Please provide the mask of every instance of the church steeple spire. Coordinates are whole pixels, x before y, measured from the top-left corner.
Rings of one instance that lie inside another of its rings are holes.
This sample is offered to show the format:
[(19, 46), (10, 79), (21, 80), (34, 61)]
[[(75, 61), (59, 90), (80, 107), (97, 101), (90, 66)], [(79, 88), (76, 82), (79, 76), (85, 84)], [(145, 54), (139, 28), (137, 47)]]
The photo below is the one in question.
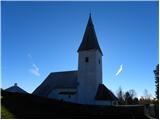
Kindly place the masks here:
[(93, 26), (92, 18), (91, 17), (91, 12), (89, 15), (88, 25), (92, 25)]
[(102, 55), (102, 52), (99, 45), (96, 35), (94, 28), (93, 21), (92, 23), (91, 13), (90, 13), (88, 21), (85, 32), (83, 38), (83, 39), (80, 46), (78, 50), (78, 53), (80, 51), (84, 51), (92, 49), (99, 50), (99, 51)]

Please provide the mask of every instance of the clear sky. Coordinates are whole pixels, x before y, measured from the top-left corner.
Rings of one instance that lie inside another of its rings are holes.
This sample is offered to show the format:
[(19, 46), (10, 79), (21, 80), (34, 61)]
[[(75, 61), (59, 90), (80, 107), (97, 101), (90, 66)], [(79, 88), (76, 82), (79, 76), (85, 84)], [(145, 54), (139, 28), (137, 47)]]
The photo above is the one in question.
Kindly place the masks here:
[[(98, 40), (103, 53), (103, 83), (111, 90), (115, 93), (118, 89), (121, 86), (124, 91), (131, 89), (133, 89), (137, 92), (137, 96), (142, 96), (146, 88), (154, 97), (155, 85), (155, 80), (153, 71), (158, 63), (158, 2), (2, 2), (2, 77), (2, 88), (7, 88), (11, 86), (16, 82), (20, 87), (29, 92), (31, 92), (47, 77), (50, 72), (76, 70), (78, 66), (78, 55), (77, 50), (82, 40), (83, 36), (90, 12), (91, 12), (93, 22)], [(121, 72), (116, 76), (117, 70), (121, 70)]]

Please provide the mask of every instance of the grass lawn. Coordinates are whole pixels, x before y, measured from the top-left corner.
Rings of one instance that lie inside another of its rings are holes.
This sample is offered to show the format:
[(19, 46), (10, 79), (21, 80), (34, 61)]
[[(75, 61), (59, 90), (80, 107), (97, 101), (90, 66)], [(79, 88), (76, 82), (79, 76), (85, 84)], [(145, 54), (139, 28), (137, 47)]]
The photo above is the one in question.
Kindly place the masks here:
[(1, 119), (14, 119), (14, 115), (2, 105), (1, 106)]

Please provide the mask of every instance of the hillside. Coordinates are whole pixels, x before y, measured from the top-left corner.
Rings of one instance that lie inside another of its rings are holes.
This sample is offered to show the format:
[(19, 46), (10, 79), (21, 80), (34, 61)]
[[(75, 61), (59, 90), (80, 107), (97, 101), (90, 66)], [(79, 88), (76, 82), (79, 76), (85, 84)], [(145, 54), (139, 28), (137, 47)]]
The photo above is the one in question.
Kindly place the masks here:
[[(144, 115), (143, 106), (133, 106), (129, 107), (123, 106), (104, 106), (86, 105), (74, 104), (72, 103), (50, 99), (45, 98), (36, 96), (29, 94), (12, 93), (8, 92), (2, 90), (1, 93), (2, 99), (1, 101), (3, 106), (14, 115), (15, 118), (40, 118), (38, 119), (45, 118), (71, 118), (100, 118), (127, 118), (148, 118)], [(3, 119), (3, 114), (2, 117)]]

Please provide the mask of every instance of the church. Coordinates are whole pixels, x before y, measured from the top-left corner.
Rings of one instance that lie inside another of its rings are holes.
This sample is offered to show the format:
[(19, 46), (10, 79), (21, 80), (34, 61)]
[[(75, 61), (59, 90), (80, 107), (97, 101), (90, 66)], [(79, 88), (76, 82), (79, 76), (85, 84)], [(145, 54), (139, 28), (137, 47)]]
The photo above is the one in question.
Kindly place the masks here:
[(116, 103), (117, 99), (113, 93), (103, 84), (102, 79), (102, 58), (103, 54), (98, 42), (96, 35), (96, 34), (92, 20), (91, 16), (90, 14), (88, 21), (82, 41), (77, 51), (78, 53), (78, 70), (72, 71), (52, 72), (48, 75), (46, 79), (34, 90), (32, 94), (39, 96), (50, 98), (67, 101), (69, 102), (82, 104), (99, 105), (112, 105)]

